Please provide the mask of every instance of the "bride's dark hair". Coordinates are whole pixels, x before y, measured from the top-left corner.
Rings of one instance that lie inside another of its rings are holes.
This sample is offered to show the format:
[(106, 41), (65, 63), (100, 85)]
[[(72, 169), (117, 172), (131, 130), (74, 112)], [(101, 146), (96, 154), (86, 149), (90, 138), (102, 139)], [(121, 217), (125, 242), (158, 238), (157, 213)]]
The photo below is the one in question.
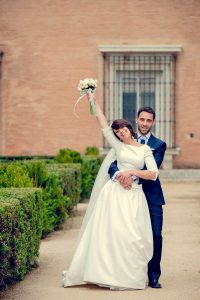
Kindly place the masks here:
[[(118, 120), (114, 120), (111, 126), (111, 128), (117, 130), (117, 129), (127, 127), (131, 133), (134, 139), (135, 138), (137, 137), (137, 135), (133, 130), (132, 124), (128, 121), (123, 119), (116, 119)], [(119, 139), (119, 138), (115, 133), (114, 131), (113, 131), (116, 137)]]

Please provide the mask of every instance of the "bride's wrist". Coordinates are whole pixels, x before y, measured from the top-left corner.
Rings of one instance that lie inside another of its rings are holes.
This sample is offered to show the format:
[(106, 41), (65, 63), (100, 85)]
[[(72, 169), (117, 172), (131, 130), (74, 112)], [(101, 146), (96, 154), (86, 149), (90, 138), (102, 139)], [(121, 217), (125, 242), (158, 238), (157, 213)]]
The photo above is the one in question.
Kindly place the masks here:
[(133, 170), (130, 171), (130, 176), (133, 177), (131, 176), (135, 176), (135, 171)]
[(132, 171), (130, 170), (125, 172), (125, 176), (128, 178), (132, 176)]

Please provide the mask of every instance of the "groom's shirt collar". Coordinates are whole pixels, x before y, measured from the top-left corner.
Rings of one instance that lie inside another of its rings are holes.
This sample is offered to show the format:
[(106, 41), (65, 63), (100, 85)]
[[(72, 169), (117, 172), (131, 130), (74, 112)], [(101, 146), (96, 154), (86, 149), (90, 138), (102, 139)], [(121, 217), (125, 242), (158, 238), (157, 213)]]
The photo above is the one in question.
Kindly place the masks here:
[(140, 131), (139, 133), (138, 131), (137, 136), (138, 141), (140, 141), (140, 139), (145, 139), (146, 142), (144, 143), (147, 144), (149, 139), (151, 135), (151, 132), (149, 132), (149, 133), (145, 135), (141, 135)]

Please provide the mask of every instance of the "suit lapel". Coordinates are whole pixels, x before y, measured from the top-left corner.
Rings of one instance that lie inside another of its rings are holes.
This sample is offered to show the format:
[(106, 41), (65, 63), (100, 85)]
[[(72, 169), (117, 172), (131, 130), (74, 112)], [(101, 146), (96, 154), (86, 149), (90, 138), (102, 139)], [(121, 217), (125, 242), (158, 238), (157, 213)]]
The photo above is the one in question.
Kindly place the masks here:
[(147, 144), (150, 148), (154, 148), (154, 147), (156, 140), (156, 139), (153, 135), (152, 133), (149, 139), (148, 138), (148, 143)]

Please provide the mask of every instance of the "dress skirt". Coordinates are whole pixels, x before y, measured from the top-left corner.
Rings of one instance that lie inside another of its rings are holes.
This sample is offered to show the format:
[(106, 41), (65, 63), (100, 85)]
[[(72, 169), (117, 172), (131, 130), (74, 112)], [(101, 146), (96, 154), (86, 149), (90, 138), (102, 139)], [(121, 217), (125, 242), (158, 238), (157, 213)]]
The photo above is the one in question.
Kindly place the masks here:
[(93, 213), (80, 240), (69, 268), (64, 274), (63, 283), (64, 287), (89, 283), (93, 283), (101, 286), (105, 286), (111, 289), (117, 290), (130, 289), (144, 289), (147, 282), (147, 267), (153, 253), (153, 242), (150, 217), (147, 202), (141, 185), (134, 183), (131, 190), (126, 190), (117, 182), (109, 180), (104, 186), (98, 196)]

